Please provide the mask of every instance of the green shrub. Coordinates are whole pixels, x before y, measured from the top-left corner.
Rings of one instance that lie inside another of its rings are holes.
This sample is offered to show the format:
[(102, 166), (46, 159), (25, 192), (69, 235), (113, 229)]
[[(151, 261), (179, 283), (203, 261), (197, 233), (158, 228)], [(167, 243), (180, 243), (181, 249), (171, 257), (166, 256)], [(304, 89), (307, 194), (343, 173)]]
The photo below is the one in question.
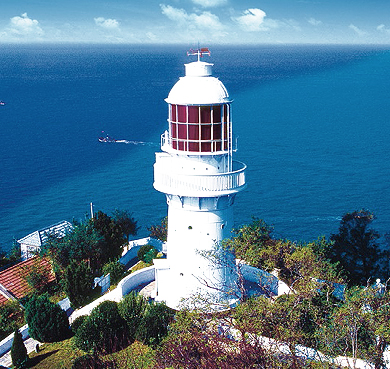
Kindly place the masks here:
[(97, 356), (88, 354), (79, 357), (75, 359), (72, 365), (71, 369), (114, 369), (117, 367), (114, 362), (111, 362), (103, 361)]
[(76, 333), (78, 329), (84, 322), (87, 317), (86, 315), (82, 315), (78, 317), (73, 321), (73, 322), (71, 326), (71, 331), (72, 329), (73, 334), (77, 334)]
[(151, 263), (152, 260), (157, 256), (158, 252), (152, 245), (146, 244), (148, 245), (145, 245), (141, 246), (137, 254), (138, 259), (147, 263)]
[(145, 312), (142, 320), (138, 328), (136, 338), (142, 342), (147, 345), (153, 346), (157, 346), (161, 341), (168, 333), (168, 326), (173, 316), (173, 311), (163, 303), (153, 303), (148, 305)]
[(128, 327), (128, 332), (130, 340), (134, 341), (137, 331), (141, 323), (148, 304), (147, 300), (141, 295), (133, 291), (125, 296), (118, 304), (119, 313), (126, 322)]
[(28, 364), (29, 358), (27, 352), (27, 350), (24, 344), (22, 336), (18, 329), (16, 329), (14, 333), (14, 336), (11, 348), (11, 355), (12, 363), (15, 368), (26, 368)]
[(25, 318), (26, 322), (29, 326), (29, 333), (31, 337), (41, 342), (55, 342), (60, 341), (69, 337), (70, 331), (68, 319), (66, 313), (60, 307), (60, 306), (51, 302), (46, 294), (39, 296), (32, 296), (27, 302), (25, 308)]
[(10, 334), (16, 329), (24, 324), (23, 313), (21, 307), (17, 301), (13, 300), (7, 300), (4, 304), (0, 305), (0, 341), (6, 337)]
[(104, 275), (110, 274), (110, 282), (111, 284), (115, 284), (117, 283), (124, 277), (126, 270), (123, 264), (122, 264), (118, 261), (113, 261), (108, 263), (103, 266), (103, 271)]
[(76, 260), (72, 260), (69, 265), (65, 270), (64, 276), (62, 282), (64, 291), (69, 298), (71, 304), (73, 308), (78, 308), (88, 303), (91, 299), (93, 283), (93, 279), (94, 279), (92, 271), (86, 262), (77, 262)]
[(22, 268), (21, 276), (25, 279), (27, 283), (35, 293), (41, 294), (47, 291), (49, 283), (50, 277), (50, 270), (41, 267), (37, 259), (34, 264)]
[(86, 352), (101, 353), (110, 353), (122, 348), (129, 342), (127, 332), (127, 327), (126, 322), (119, 313), (117, 303), (112, 301), (104, 301), (95, 308), (93, 309), (91, 313), (78, 328), (75, 335), (74, 340), (77, 347)]

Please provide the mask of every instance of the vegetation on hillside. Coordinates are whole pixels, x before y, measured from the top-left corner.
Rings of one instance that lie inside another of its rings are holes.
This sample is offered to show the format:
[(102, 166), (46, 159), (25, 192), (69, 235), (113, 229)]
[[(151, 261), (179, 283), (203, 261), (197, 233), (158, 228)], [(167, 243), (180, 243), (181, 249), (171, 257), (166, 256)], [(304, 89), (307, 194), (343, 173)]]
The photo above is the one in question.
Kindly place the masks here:
[[(52, 367), (139, 368), (261, 368), (265, 369), (284, 368), (338, 368), (328, 360), (339, 355), (365, 359), (377, 369), (383, 368), (383, 354), (390, 341), (390, 295), (386, 284), (375, 283), (376, 277), (387, 281), (389, 269), (387, 254), (381, 248), (380, 235), (371, 228), (375, 216), (365, 209), (345, 214), (341, 221), (339, 231), (328, 239), (321, 237), (313, 242), (299, 243), (273, 237), (273, 228), (260, 219), (254, 218), (251, 223), (235, 230), (231, 238), (223, 242), (223, 247), (231, 251), (243, 262), (278, 275), (290, 288), (289, 293), (278, 297), (270, 293), (251, 298), (246, 295), (235, 308), (216, 313), (200, 309), (183, 309), (175, 314), (163, 304), (149, 303), (137, 293), (128, 294), (120, 303), (108, 302), (101, 304), (88, 316), (77, 319), (72, 326), (74, 337), (64, 341), (64, 348), (74, 345), (77, 349), (68, 361), (61, 355), (62, 364), (51, 362)], [(73, 235), (56, 241), (46, 251), (56, 265), (59, 278), (63, 281), (78, 262), (94, 271), (116, 267), (105, 262), (116, 258), (121, 233), (112, 222), (113, 218), (100, 214), (99, 226), (94, 228), (92, 222), (80, 226)], [(301, 354), (302, 344), (324, 355), (308, 361)], [(160, 226), (150, 229), (166, 238), (166, 218)], [(156, 252), (149, 246), (142, 249), (142, 257), (147, 258)], [(99, 253), (112, 243), (114, 247), (110, 258)], [(96, 250), (98, 254), (91, 253), (90, 244), (103, 242)], [(54, 353), (40, 360), (41, 364), (58, 354)], [(345, 286), (342, 299), (335, 291)], [(82, 245), (71, 243), (74, 239), (86, 241)], [(66, 263), (65, 255), (74, 257)]]
[(101, 276), (103, 272), (113, 273), (111, 282), (115, 283), (122, 278), (125, 272), (121, 265), (116, 266), (126, 244), (130, 235), (136, 235), (138, 230), (137, 223), (128, 211), (116, 209), (112, 217), (100, 211), (95, 214), (93, 218), (80, 223), (75, 223), (72, 229), (67, 232), (65, 236), (59, 237), (54, 234), (48, 234), (48, 239), (40, 251), (40, 255), (50, 258), (59, 285), (69, 298), (73, 307), (78, 308), (90, 302), (96, 294), (92, 289), (92, 283), (95, 277)]

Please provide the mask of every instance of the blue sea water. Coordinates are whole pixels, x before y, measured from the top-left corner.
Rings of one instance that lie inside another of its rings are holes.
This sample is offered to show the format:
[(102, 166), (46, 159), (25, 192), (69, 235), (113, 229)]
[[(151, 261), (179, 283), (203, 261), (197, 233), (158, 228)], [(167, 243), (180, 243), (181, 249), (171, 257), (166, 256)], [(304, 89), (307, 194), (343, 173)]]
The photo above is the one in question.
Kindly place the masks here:
[[(0, 99), (7, 104), (0, 107), (1, 142), (0, 148), (0, 246), (8, 251), (13, 240), (62, 220), (83, 219), (89, 211), (89, 203), (93, 201), (95, 209), (111, 213), (115, 208), (131, 210), (141, 227), (139, 234), (146, 237), (148, 226), (158, 223), (166, 214), (165, 197), (152, 188), (154, 153), (160, 150), (160, 135), (166, 128), (167, 107), (164, 101), (173, 85), (184, 72), (184, 63), (190, 61), (183, 46), (31, 45), (1, 45), (0, 50)], [(222, 80), (233, 99), (233, 125), (240, 146), (235, 158), (246, 163), (248, 188), (237, 196), (234, 213), (237, 226), (251, 221), (252, 215), (261, 218), (275, 227), (275, 234), (289, 239), (309, 241), (336, 232), (342, 214), (365, 207), (378, 216), (372, 227), (383, 233), (390, 231), (390, 93), (390, 48), (375, 46), (267, 46), (211, 47), (212, 55), (206, 60), (214, 63), (214, 74)], [(118, 139), (125, 139), (133, 142), (112, 144), (97, 142), (103, 131)]]

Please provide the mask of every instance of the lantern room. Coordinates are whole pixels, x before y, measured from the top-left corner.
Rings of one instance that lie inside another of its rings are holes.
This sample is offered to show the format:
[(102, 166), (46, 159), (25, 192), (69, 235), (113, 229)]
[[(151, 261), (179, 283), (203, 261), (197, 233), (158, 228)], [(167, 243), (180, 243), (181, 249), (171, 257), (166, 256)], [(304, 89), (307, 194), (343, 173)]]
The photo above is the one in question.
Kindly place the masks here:
[(222, 105), (183, 105), (169, 104), (169, 132), (171, 147), (176, 150), (183, 151), (206, 153), (213, 153), (228, 150), (230, 106), (228, 104)]
[(198, 153), (201, 155), (229, 152), (231, 149), (231, 101), (225, 87), (219, 79), (211, 76), (213, 64), (203, 62), (199, 61), (191, 63), (185, 65), (186, 74), (185, 77), (181, 77), (171, 90), (166, 101), (168, 104), (168, 121), (169, 125), (168, 140), (168, 145), (170, 149), (180, 152)]

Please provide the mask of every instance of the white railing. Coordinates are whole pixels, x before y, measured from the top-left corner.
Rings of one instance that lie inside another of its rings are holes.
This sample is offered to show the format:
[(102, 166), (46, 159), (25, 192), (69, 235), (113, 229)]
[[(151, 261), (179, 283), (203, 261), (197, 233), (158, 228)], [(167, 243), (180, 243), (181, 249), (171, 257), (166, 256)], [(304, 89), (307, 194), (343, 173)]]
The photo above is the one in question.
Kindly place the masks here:
[[(197, 152), (190, 151), (187, 149), (181, 150), (173, 149), (172, 144), (172, 140), (170, 136), (168, 131), (165, 131), (160, 137), (160, 143), (162, 151), (168, 152), (168, 153), (172, 152), (176, 152), (178, 151), (182, 153), (187, 153), (193, 155), (201, 155), (205, 156), (210, 155), (214, 155), (219, 153), (236, 152), (238, 149), (238, 137), (233, 136), (233, 140), (229, 140), (231, 148), (229, 149), (219, 151), (215, 151)], [(187, 142), (184, 139), (180, 141)], [(213, 140), (209, 140), (208, 142), (213, 142)], [(202, 142), (206, 142), (207, 141), (200, 141)]]
[(233, 162), (233, 168), (239, 168), (231, 172), (203, 175), (175, 173), (170, 171), (168, 166), (161, 163), (165, 160), (161, 160), (161, 162), (157, 162), (154, 167), (154, 185), (155, 189), (161, 192), (185, 196), (215, 196), (238, 192), (245, 188), (245, 173), (246, 165), (240, 162), (236, 161)]

